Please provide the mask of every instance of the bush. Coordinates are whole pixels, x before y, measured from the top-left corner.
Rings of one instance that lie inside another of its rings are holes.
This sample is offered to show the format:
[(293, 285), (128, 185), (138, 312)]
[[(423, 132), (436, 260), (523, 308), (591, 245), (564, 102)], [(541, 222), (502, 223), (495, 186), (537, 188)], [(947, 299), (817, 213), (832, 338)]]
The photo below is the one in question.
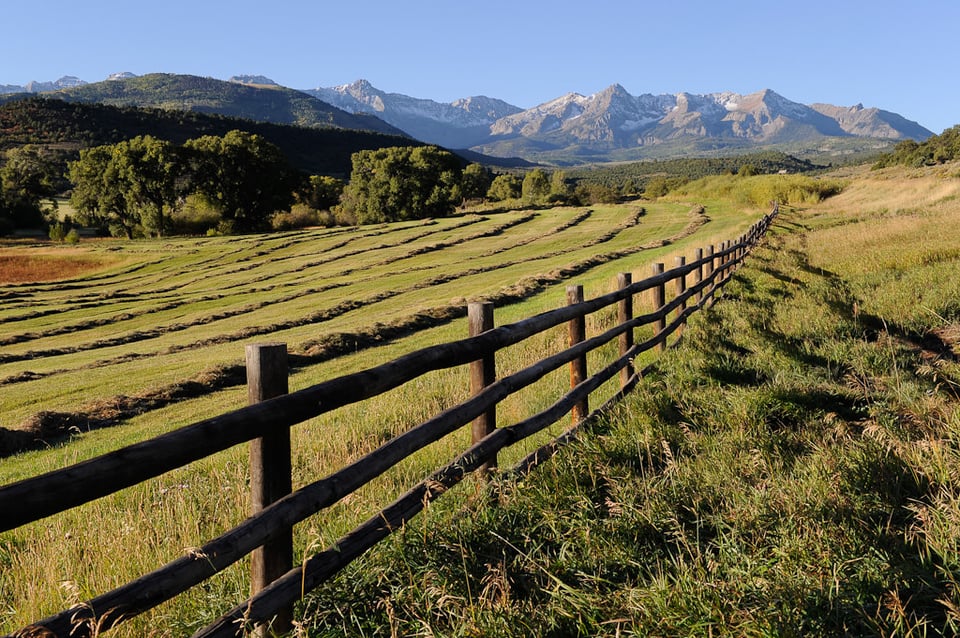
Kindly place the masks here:
[(201, 194), (192, 194), (186, 198), (182, 207), (171, 215), (170, 219), (173, 232), (177, 234), (196, 235), (202, 235), (207, 233), (209, 229), (214, 228), (221, 222), (222, 216), (218, 207)]
[[(288, 211), (275, 213), (271, 220), (271, 225), (274, 230), (291, 230), (323, 225), (328, 226), (333, 224), (325, 224), (321, 222), (320, 212), (304, 204), (296, 204)], [(332, 216), (328, 217), (332, 222)]]
[(59, 242), (63, 242), (67, 234), (67, 229), (62, 223), (58, 222), (51, 225), (48, 234), (51, 241)]

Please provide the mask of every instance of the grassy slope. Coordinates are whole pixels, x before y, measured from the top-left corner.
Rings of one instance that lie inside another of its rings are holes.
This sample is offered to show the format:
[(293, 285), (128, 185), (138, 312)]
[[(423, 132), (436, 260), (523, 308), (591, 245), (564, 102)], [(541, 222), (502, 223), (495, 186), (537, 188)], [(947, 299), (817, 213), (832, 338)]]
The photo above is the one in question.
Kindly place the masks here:
[(960, 182), (955, 165), (940, 173), (892, 171), (856, 175), (844, 193), (816, 207), (784, 213), (769, 238), (727, 288), (722, 301), (692, 323), (680, 348), (670, 353), (619, 410), (590, 436), (520, 483), (510, 485), (499, 508), (461, 511), (451, 524), (439, 506), (385, 548), (364, 559), (305, 603), (311, 635), (567, 636), (572, 635), (955, 635), (960, 625), (958, 541), (960, 537), (960, 368), (955, 357), (960, 311), (956, 278), (960, 225)]
[[(47, 377), (7, 384), (0, 396), (4, 424), (16, 425), (40, 409), (70, 410), (180, 381), (241, 360), (243, 342), (284, 339), (304, 364), (293, 372), (290, 386), (294, 390), (344, 372), (374, 365), (419, 347), (464, 337), (463, 321), (443, 322), (335, 359), (310, 359), (318, 341), (334, 332), (359, 332), (446, 305), (461, 307), (465, 298), (501, 294), (531, 275), (547, 275), (548, 284), (497, 308), (497, 322), (505, 323), (563, 304), (565, 276), (557, 270), (608, 253), (627, 250), (628, 256), (583, 269), (576, 277), (590, 297), (610, 289), (615, 274), (628, 269), (643, 278), (655, 259), (673, 263), (672, 254), (740, 233), (762, 211), (708, 210), (709, 223), (690, 215), (690, 203), (653, 203), (638, 224), (626, 224), (638, 206), (621, 206), (539, 211), (533, 218), (522, 212), (344, 231), (317, 231), (281, 235), (90, 245), (91, 252), (105, 251), (126, 261), (109, 271), (74, 282), (12, 287), (0, 313), (4, 338), (23, 336), (3, 346), (0, 355), (32, 354), (29, 358), (0, 364), (0, 379), (29, 370)], [(154, 568), (243, 519), (246, 509), (246, 450), (239, 448), (70, 512), (0, 536), (0, 630), (8, 630), (113, 587)], [(362, 406), (343, 410), (294, 431), (296, 485), (316, 479), (449, 404), (467, 388), (465, 369), (437, 373)], [(57, 447), (4, 459), (0, 465), (0, 484), (81, 460), (243, 404), (245, 389), (237, 385), (126, 419), (121, 427), (94, 430)], [(297, 527), (297, 551), (326, 544), (466, 444), (466, 432), (456, 434), (332, 509), (330, 515)], [(246, 574), (242, 565), (113, 633), (138, 637), (151, 628), (167, 636), (190, 632), (245, 596)], [(545, 388), (522, 394), (501, 408), (504, 423), (543, 403), (569, 380), (564, 370), (546, 379)], [(558, 346), (561, 332), (503, 353), (497, 364), (502, 374)], [(139, 333), (142, 337), (128, 343), (61, 353), (56, 350)], [(369, 301), (365, 306), (314, 317), (313, 313), (356, 299)], [(290, 326), (251, 337), (240, 332), (251, 326), (274, 326), (285, 321)], [(515, 224), (505, 232), (479, 236), (507, 223)], [(459, 277), (440, 284), (433, 277), (460, 273)], [(226, 333), (235, 335), (226, 343), (209, 341)], [(232, 317), (212, 318), (214, 312), (236, 312)], [(677, 238), (671, 245), (656, 247), (665, 237)], [(444, 248), (416, 254), (417, 250), (440, 244)], [(141, 332), (163, 326), (156, 335)]]

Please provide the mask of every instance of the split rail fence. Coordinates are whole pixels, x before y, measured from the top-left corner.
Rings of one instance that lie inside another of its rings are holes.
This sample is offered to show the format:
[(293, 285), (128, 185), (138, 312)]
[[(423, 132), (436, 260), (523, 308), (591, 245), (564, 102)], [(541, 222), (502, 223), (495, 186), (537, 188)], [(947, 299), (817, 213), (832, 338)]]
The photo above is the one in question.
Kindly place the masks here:
[[(622, 398), (640, 379), (633, 362), (643, 351), (663, 349), (693, 313), (714, 302), (715, 295), (763, 235), (779, 211), (777, 206), (736, 240), (698, 250), (690, 263), (680, 256), (672, 270), (655, 263), (652, 276), (634, 283), (629, 273), (618, 275), (618, 290), (587, 301), (580, 286), (567, 287), (567, 306), (508, 325), (494, 327), (492, 303), (468, 305), (469, 338), (429, 347), (369, 369), (328, 381), (288, 394), (285, 344), (246, 346), (249, 405), (87, 461), (0, 488), (0, 532), (34, 522), (148, 480), (241, 443), (250, 442), (252, 514), (236, 527), (184, 556), (129, 583), (17, 631), (13, 636), (95, 636), (188, 590), (251, 553), (251, 597), (193, 636), (197, 638), (281, 632), (290, 627), (293, 604), (407, 521), (471, 472), (489, 473), (497, 464), (497, 452), (572, 415), (573, 425), (560, 436), (527, 456), (514, 470), (523, 473), (550, 456), (589, 419), (589, 395), (616, 376), (621, 388), (600, 410)], [(462, 365), (470, 366), (471, 397), (393, 438), (372, 452), (317, 481), (292, 492), (290, 427), (338, 408), (374, 397), (430, 372)], [(365, 485), (407, 457), (468, 423), (472, 425), (472, 446), (328, 548), (293, 566), (292, 528)], [(502, 400), (564, 366), (569, 366), (571, 389), (546, 410), (507, 427), (496, 427), (496, 406)], [(567, 323), (570, 347), (508, 376), (496, 378), (495, 352)], [(617, 304), (617, 326), (586, 339), (586, 316)], [(617, 340), (618, 357), (588, 376), (587, 353)], [(643, 292), (652, 297), (653, 312), (634, 317), (633, 300)], [(655, 335), (641, 343), (633, 343), (636, 329), (652, 324)], [(670, 283), (675, 293), (666, 301)]]

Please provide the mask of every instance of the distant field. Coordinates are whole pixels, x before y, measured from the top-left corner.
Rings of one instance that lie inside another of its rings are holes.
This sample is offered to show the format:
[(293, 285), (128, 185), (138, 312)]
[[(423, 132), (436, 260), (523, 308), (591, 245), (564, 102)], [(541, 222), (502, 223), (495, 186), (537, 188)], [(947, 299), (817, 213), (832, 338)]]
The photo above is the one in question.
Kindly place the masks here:
[[(242, 359), (242, 344), (256, 340), (284, 341), (292, 352), (305, 356), (304, 370), (312, 369), (310, 358), (328, 359), (339, 350), (364, 350), (388, 325), (412, 334), (445, 322), (468, 300), (484, 297), (524, 303), (522, 313), (539, 311), (555, 303), (556, 291), (540, 296), (545, 283), (562, 283), (564, 268), (578, 272), (578, 279), (601, 287), (619, 270), (636, 268), (660, 253), (660, 240), (684, 241), (708, 240), (709, 233), (752, 223), (752, 216), (706, 223), (707, 217), (690, 215), (687, 204), (656, 204), (640, 213), (640, 205), (614, 206), (466, 216), (421, 223), (230, 238), (178, 239), (127, 243), (87, 242), (81, 250), (52, 251), (19, 246), (0, 251), (0, 275), (16, 264), (36, 269), (38, 281), (66, 274), (56, 283), (8, 284), (0, 294), (0, 383), (5, 389), (0, 400), (0, 426), (19, 430), (40, 411), (96, 413), (90, 407), (116, 397), (165, 388), (205, 374), (207, 384), (214, 388), (219, 367), (235, 365)], [(330, 374), (330, 363), (314, 370), (313, 379)], [(409, 349), (426, 345), (420, 337), (405, 340)], [(29, 279), (23, 268), (7, 281)], [(342, 371), (355, 365), (344, 361), (331, 369)], [(94, 274), (82, 274), (83, 268), (97, 268)]]
[[(291, 390), (381, 363), (416, 349), (466, 336), (465, 305), (469, 300), (492, 299), (500, 325), (563, 305), (566, 283), (583, 283), (588, 298), (610, 290), (618, 272), (633, 272), (636, 280), (648, 276), (653, 261), (673, 262), (673, 256), (737, 236), (766, 210), (736, 210), (717, 202), (704, 211), (690, 202), (660, 202), (466, 215), (422, 222), (237, 237), (85, 242), (78, 249), (9, 245), (0, 252), (22, 262), (44, 253), (44, 259), (85, 256), (103, 266), (53, 282), (7, 283), (0, 290), (0, 419), (9, 447), (40, 434), (70, 433), (66, 443), (2, 459), (0, 485), (72, 463), (244, 405), (243, 345), (254, 342), (285, 342), (291, 354)], [(245, 445), (73, 511), (0, 536), (0, 570), (17, 576), (0, 582), (0, 634), (147, 572), (243, 519), (247, 509)], [(316, 478), (466, 396), (466, 371), (457, 369), (436, 373), (360, 406), (337, 411), (294, 430), (294, 485)], [(467, 433), (454, 435), (338, 505), (323, 521), (297, 526), (297, 552), (327, 542), (379, 504), (467, 443)], [(242, 564), (205, 587), (175, 600), (110, 635), (142, 635), (146, 627), (166, 626), (161, 635), (184, 633), (244, 596), (246, 575)], [(566, 334), (559, 332), (498, 354), (501, 374), (555, 350)], [(522, 392), (501, 406), (499, 418), (505, 425), (553, 401), (542, 388)], [(545, 382), (555, 389), (569, 383), (564, 370)]]

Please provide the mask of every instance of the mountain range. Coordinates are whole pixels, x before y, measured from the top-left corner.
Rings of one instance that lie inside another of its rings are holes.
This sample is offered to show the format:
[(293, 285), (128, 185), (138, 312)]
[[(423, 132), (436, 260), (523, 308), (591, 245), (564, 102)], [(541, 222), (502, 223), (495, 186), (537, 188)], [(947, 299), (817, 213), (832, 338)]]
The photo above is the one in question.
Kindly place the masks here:
[(280, 86), (265, 76), (236, 76), (227, 81), (181, 75), (155, 74), (138, 77), (125, 72), (91, 85), (69, 76), (52, 83), (31, 83), (23, 88), (0, 84), (0, 92), (48, 92), (64, 100), (197, 111), (285, 124), (314, 127), (328, 126), (400, 134), (453, 149), (464, 149), (499, 157), (518, 156), (537, 161), (571, 163), (701, 154), (724, 154), (769, 148), (851, 152), (886, 148), (903, 139), (924, 140), (934, 133), (900, 115), (877, 108), (796, 103), (769, 89), (746, 95), (736, 93), (633, 95), (617, 83), (593, 95), (570, 93), (526, 110), (495, 98), (476, 96), (445, 103), (381, 91), (363, 79), (341, 86), (298, 91)]
[(696, 95), (688, 93), (633, 96), (617, 83), (593, 95), (570, 93), (526, 110), (488, 97), (472, 97), (445, 104), (377, 90), (368, 82), (361, 80), (347, 85), (306, 91), (347, 111), (372, 113), (420, 140), (458, 148), (465, 147), (493, 156), (517, 155), (531, 159), (556, 159), (565, 157), (625, 159), (682, 154), (689, 149), (722, 151), (816, 144), (829, 140), (845, 148), (860, 146), (887, 146), (904, 139), (924, 140), (934, 133), (898, 114), (876, 108), (843, 107), (824, 104), (802, 105), (767, 89), (746, 96), (730, 92)]

